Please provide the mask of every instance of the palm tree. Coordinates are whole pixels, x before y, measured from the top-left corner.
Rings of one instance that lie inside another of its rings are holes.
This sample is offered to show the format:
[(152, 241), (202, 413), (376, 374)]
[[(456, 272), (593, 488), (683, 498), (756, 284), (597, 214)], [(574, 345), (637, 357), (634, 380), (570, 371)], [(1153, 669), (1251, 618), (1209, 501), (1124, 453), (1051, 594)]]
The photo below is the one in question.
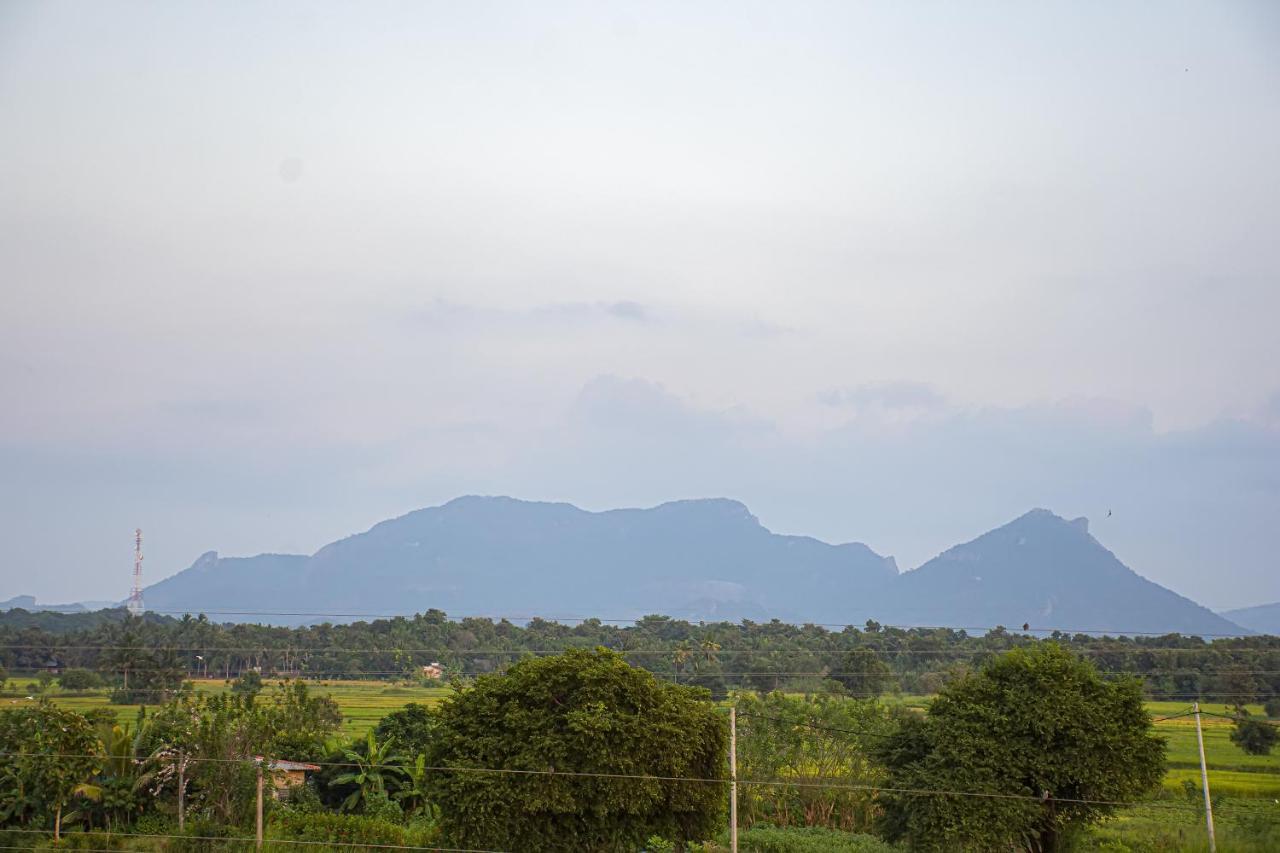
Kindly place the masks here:
[(693, 652), (687, 640), (682, 640), (675, 648), (673, 652), (672, 658), (675, 670), (676, 680), (678, 682), (685, 666), (693, 656)]
[(408, 776), (408, 771), (397, 763), (401, 758), (394, 752), (395, 738), (389, 738), (379, 744), (372, 730), (367, 735), (365, 755), (354, 749), (344, 750), (346, 758), (356, 769), (334, 777), (330, 784), (335, 785), (355, 783), (358, 787), (342, 804), (343, 810), (354, 811), (357, 805), (367, 802), (372, 793), (386, 793), (386, 780), (392, 776)]

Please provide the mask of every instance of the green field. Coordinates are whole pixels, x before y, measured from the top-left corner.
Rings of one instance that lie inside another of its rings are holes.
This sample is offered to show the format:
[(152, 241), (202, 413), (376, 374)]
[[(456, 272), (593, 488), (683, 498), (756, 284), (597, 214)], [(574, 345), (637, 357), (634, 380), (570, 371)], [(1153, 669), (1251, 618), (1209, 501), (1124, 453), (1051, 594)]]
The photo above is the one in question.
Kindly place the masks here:
[[(434, 704), (450, 693), (451, 688), (395, 685), (387, 682), (359, 681), (323, 681), (307, 683), (314, 693), (331, 696), (338, 704), (343, 714), (343, 734), (347, 736), (361, 736), (376, 725), (379, 720), (389, 712), (400, 709), (408, 703)], [(97, 708), (107, 708), (114, 711), (121, 722), (135, 721), (140, 705), (111, 705), (106, 690), (83, 694), (61, 695), (55, 689), (44, 694), (58, 705), (82, 712)], [(203, 693), (221, 693), (230, 689), (230, 683), (219, 679), (197, 679), (192, 682), (196, 691)], [(0, 700), (0, 707), (30, 704), (26, 698), (10, 696)], [(272, 683), (267, 681), (268, 690)]]

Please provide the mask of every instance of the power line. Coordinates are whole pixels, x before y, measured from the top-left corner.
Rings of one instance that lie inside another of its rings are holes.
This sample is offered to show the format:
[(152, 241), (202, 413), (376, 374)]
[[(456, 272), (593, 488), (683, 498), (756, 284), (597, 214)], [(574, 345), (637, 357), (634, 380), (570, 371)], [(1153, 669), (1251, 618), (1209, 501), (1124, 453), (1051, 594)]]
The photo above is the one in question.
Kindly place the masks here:
[[(791, 623), (773, 619), (763, 622), (748, 620), (737, 622), (679, 619), (661, 613), (635, 617), (604, 617), (561, 614), (551, 615), (508, 614), (442, 614), (447, 621), (483, 620), (516, 623), (542, 622), (558, 625), (581, 624), (591, 622), (615, 626), (683, 623), (692, 626), (709, 626), (722, 625), (740, 627), (746, 622), (759, 626), (779, 624), (797, 628), (812, 627), (831, 629), (866, 629), (866, 623), (805, 622)], [(1079, 628), (1056, 626), (1037, 626), (1019, 634), (1017, 625), (952, 626), (919, 624), (890, 624), (876, 622), (880, 629), (959, 632), (993, 632), (1000, 629), (1011, 636), (1030, 636), (1048, 633), (1112, 636), (1162, 636), (1175, 635), (1220, 638), (1243, 638), (1256, 635), (1233, 632), (1200, 632), (1186, 634), (1181, 630), (1151, 630), (1104, 628)], [(171, 616), (265, 616), (418, 621), (424, 613), (333, 612), (329, 611), (287, 611), (240, 609), (205, 610), (194, 613), (188, 609), (152, 609), (147, 612)], [(73, 616), (78, 614), (58, 613), (63, 616)]]
[(827, 726), (800, 721), (794, 721), (776, 717), (745, 712), (738, 712), (739, 718), (764, 720), (790, 726), (797, 726), (813, 730), (882, 738), (891, 738), (896, 735), (890, 733), (880, 733), (867, 731)]
[[(613, 773), (606, 772), (450, 766), (424, 766), (424, 771), (515, 775), (525, 777), (579, 778), (728, 785), (732, 780), (724, 778)], [(855, 790), (928, 796), (952, 796), (990, 799), (1043, 801), (1039, 795), (923, 788), (906, 788), (869, 784), (809, 782), (790, 780), (755, 780), (738, 778), (737, 783), (767, 787), (791, 787), (839, 790)], [(1142, 806), (1146, 807), (1183, 808), (1183, 804), (1167, 806), (1151, 802), (1056, 797), (1055, 802), (1126, 807)], [(97, 754), (0, 752), (1, 756), (42, 759), (63, 758), (103, 758)], [(309, 762), (320, 767), (404, 768), (399, 764), (383, 763), (329, 762)], [(191, 763), (258, 763), (254, 758), (237, 758), (186, 757), (185, 761)]]
[[(269, 838), (264, 841), (269, 844), (287, 844), (303, 846), (333, 845), (338, 844), (342, 847), (355, 847), (367, 849), (384, 849), (434, 851), (438, 853), (505, 853), (501, 851), (466, 848), (430, 847), (374, 843), (321, 841)], [(200, 836), (174, 834), (113, 832), (109, 835), (128, 838), (182, 839), (190, 841), (207, 841), (256, 843), (256, 837), (246, 837)], [(47, 830), (17, 829), (4, 829), (0, 832), (47, 835), (51, 834)], [(1, 845), (0, 849), (30, 849)], [(76, 850), (96, 850), (97, 848), (75, 847)], [(104, 848), (102, 853), (118, 853)]]
[[(325, 666), (323, 661), (313, 662), (301, 662), (301, 668), (290, 669), (268, 666), (273, 672), (259, 674), (273, 680), (287, 680), (299, 676), (318, 677), (330, 672), (335, 677), (360, 675), (367, 676), (409, 676), (415, 674), (424, 664), (414, 663), (399, 669), (380, 670), (350, 669)], [(812, 670), (755, 670), (737, 671), (731, 669), (711, 672), (703, 671), (679, 672), (673, 674), (683, 677), (687, 675), (709, 675), (765, 677), (772, 676), (846, 678), (888, 678), (899, 674), (892, 671), (885, 673), (852, 672), (826, 669)], [(226, 680), (224, 675), (205, 675), (185, 662), (169, 666), (112, 666), (110, 662), (100, 662), (92, 666), (66, 665), (63, 669), (89, 669), (94, 672), (139, 674), (182, 670), (192, 677), (209, 681)], [(1226, 675), (1280, 675), (1280, 670), (1254, 670), (1226, 669), (1203, 672), (1140, 671), (1132, 669), (1096, 669), (1099, 675), (1126, 675), (1155, 677), (1185, 676), (1218, 677)], [(496, 673), (500, 669), (482, 669), (458, 670), (446, 668), (446, 672), (472, 676)], [(261, 670), (256, 669), (237, 668), (237, 672)], [(43, 670), (40, 666), (30, 670), (33, 674)], [(699, 659), (694, 663), (705, 663), (707, 659)]]

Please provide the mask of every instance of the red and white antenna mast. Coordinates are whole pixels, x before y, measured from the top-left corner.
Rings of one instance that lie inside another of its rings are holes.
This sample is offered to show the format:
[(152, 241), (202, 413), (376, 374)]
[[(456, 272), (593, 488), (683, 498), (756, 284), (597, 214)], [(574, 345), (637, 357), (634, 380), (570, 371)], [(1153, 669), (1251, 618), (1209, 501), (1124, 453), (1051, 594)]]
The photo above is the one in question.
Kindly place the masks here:
[(142, 539), (142, 532), (140, 528), (135, 530), (135, 556), (132, 585), (130, 595), (126, 606), (129, 613), (134, 616), (140, 616), (145, 612), (145, 608), (142, 596), (142, 566), (143, 562)]

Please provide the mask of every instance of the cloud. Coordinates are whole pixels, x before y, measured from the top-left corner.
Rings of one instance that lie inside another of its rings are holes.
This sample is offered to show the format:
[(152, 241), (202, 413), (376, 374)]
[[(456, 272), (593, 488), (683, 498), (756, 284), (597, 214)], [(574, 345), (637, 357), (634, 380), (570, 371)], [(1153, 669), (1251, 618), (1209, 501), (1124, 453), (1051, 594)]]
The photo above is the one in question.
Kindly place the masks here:
[(876, 407), (888, 410), (915, 409), (932, 411), (943, 408), (947, 401), (934, 387), (926, 383), (907, 381), (887, 382), (866, 384), (850, 388), (831, 389), (820, 393), (819, 400), (828, 406), (861, 409)]
[(546, 331), (562, 332), (567, 327), (579, 326), (583, 327), (615, 321), (642, 324), (655, 323), (655, 313), (651, 308), (639, 302), (628, 300), (608, 302), (552, 302), (523, 307), (483, 306), (436, 299), (428, 305), (399, 314), (415, 326), (428, 326), (437, 331), (461, 334), (487, 329), (510, 331), (519, 330), (531, 332)]

